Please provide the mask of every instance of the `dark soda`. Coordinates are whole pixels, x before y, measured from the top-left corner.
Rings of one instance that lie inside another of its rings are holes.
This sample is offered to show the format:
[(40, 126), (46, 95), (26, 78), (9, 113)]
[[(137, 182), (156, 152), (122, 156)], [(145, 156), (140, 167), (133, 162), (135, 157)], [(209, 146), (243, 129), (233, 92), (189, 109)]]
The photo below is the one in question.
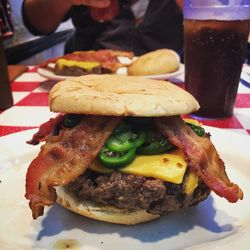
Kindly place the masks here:
[(249, 20), (235, 20), (231, 21), (211, 20), (184, 20), (185, 34), (185, 52), (184, 56), (185, 64), (185, 89), (189, 92), (197, 99), (201, 107), (195, 115), (206, 117), (226, 117), (232, 115), (238, 88), (241, 71), (244, 60), (247, 43), (247, 39), (249, 32), (250, 24)]

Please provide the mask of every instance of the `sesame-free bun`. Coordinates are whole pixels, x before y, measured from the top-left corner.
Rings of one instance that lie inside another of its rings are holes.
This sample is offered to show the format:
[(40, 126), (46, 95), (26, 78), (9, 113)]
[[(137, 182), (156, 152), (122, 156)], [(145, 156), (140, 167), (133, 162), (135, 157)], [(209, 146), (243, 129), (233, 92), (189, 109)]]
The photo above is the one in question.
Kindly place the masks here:
[(132, 63), (127, 69), (127, 74), (130, 75), (137, 76), (158, 75), (170, 73), (174, 72), (179, 69), (180, 63), (180, 58), (178, 54), (174, 51), (169, 49), (160, 49), (144, 54), (139, 57), (134, 61)]
[[(67, 189), (67, 184), (66, 186), (56, 187), (57, 199), (57, 203), (69, 210), (76, 213), (89, 218), (96, 220), (119, 224), (133, 225), (153, 220), (161, 217), (161, 215), (148, 213), (146, 210), (141, 209), (131, 212), (125, 209), (117, 208), (111, 205), (103, 205), (99, 203), (92, 201), (81, 200), (77, 195)], [(167, 194), (166, 198), (169, 199), (169, 210), (165, 212), (165, 214), (187, 208), (198, 204), (204, 200), (206, 200), (211, 191), (202, 181), (199, 181), (197, 186), (194, 191), (194, 192), (188, 195), (179, 195), (182, 193), (172, 193), (171, 195)], [(168, 202), (165, 199), (164, 202)]]
[(94, 202), (88, 201), (84, 202), (84, 203), (80, 201), (74, 196), (68, 192), (66, 190), (64, 187), (56, 187), (57, 197), (57, 203), (58, 203), (65, 208), (86, 217), (97, 220), (102, 221), (118, 224), (132, 225), (153, 220), (160, 217), (160, 215), (155, 215), (148, 213), (144, 210), (134, 211), (136, 212), (130, 212), (107, 205), (101, 205)]
[(83, 114), (100, 115), (125, 116), (143, 116), (147, 117), (156, 116), (170, 116), (190, 113), (199, 110), (199, 104), (192, 95), (175, 85), (165, 81), (155, 80), (132, 76), (110, 75), (87, 75), (85, 76), (71, 78), (60, 82), (55, 85), (50, 92), (49, 99), (49, 103), (51, 111), (57, 112)]

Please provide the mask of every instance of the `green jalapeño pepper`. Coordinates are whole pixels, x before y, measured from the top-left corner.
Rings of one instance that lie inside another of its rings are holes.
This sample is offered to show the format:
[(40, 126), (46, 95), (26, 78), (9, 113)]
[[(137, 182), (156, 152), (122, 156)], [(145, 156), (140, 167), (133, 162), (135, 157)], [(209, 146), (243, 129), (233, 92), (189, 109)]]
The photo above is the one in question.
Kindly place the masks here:
[(115, 133), (112, 134), (107, 140), (105, 146), (110, 150), (116, 152), (125, 152), (131, 149), (137, 148), (138, 147), (142, 145), (145, 141), (145, 136), (146, 138), (145, 132), (141, 131), (136, 132), (128, 131), (127, 132)]
[(148, 130), (146, 133), (146, 139), (144, 144), (137, 149), (137, 153), (140, 154), (147, 155), (151, 155), (163, 153), (174, 148), (175, 147), (171, 144), (169, 142), (166, 138), (157, 131), (155, 130)]
[(113, 134), (119, 134), (125, 132), (131, 131), (132, 127), (131, 124), (124, 122), (122, 122), (119, 126), (114, 129)]
[(67, 114), (67, 116), (66, 114), (64, 118), (63, 125), (66, 127), (71, 128), (75, 126), (80, 123), (80, 122), (83, 117), (83, 115), (75, 114)]
[(153, 119), (150, 117), (128, 117), (126, 118), (125, 118), (128, 122), (133, 124), (134, 125), (138, 127), (145, 127), (152, 126), (153, 124)]
[(186, 123), (187, 125), (191, 127), (191, 128), (198, 136), (203, 137), (205, 134), (205, 129), (203, 127), (195, 125), (190, 123)]
[(127, 165), (134, 160), (135, 156), (136, 149), (134, 148), (131, 149), (126, 152), (117, 152), (111, 151), (105, 147), (103, 147), (99, 153), (98, 156), (99, 161), (105, 166), (112, 169), (120, 168), (126, 165)]

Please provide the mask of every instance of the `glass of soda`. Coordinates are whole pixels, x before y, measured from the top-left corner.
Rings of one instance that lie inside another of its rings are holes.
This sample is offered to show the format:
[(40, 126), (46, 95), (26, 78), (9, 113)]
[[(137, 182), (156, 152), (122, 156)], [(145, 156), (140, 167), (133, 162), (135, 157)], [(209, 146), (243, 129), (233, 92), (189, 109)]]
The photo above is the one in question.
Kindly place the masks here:
[(118, 0), (110, 0), (110, 5), (106, 7), (102, 8), (100, 8), (90, 7), (90, 11), (92, 19), (99, 22), (102, 22), (111, 20), (116, 17), (119, 13), (119, 4)]
[(206, 0), (202, 1), (196, 0), (185, 0), (184, 9), (184, 53), (185, 75), (185, 89), (193, 95), (198, 101), (200, 105), (200, 110), (193, 115), (211, 118), (227, 117), (232, 115), (236, 98), (242, 67), (246, 53), (247, 41), (250, 28), (250, 0)]

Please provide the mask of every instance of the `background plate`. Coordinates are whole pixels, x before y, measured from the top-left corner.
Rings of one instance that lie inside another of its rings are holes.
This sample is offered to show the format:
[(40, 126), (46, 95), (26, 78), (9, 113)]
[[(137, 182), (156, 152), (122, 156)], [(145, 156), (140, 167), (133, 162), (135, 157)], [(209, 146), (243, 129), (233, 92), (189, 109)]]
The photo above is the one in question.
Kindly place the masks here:
[(250, 191), (250, 158), (249, 154), (250, 142), (250, 137), (243, 135), (209, 127), (205, 127), (212, 135), (212, 139), (227, 167), (227, 172), (231, 180), (239, 184), (244, 192), (244, 200), (234, 204), (229, 203), (225, 200), (213, 194), (205, 201), (197, 206), (164, 216), (158, 220), (134, 226), (123, 226), (100, 222), (85, 218), (66, 210), (58, 205), (45, 209), (45, 214), (36, 220), (32, 219), (28, 203), (24, 197), (25, 187), (25, 174), (30, 161), (35, 157), (39, 150), (40, 146), (25, 145), (25, 141), (30, 139), (35, 130), (25, 131), (0, 138), (0, 150), (1, 154), (0, 167), (0, 221), (0, 249), (78, 249), (95, 250), (99, 249), (110, 250), (116, 249), (123, 250), (131, 249), (135, 250), (170, 249), (249, 249), (250, 219), (249, 199)]
[[(140, 77), (148, 78), (152, 79), (165, 80), (176, 77), (184, 73), (184, 65), (182, 64), (180, 64), (180, 66), (178, 70), (174, 72), (168, 74), (156, 75), (142, 76)], [(56, 80), (58, 81), (66, 79), (71, 78), (71, 76), (64, 76), (53, 74), (55, 73), (51, 71), (44, 68), (38, 68), (38, 71), (36, 72), (40, 73), (38, 74), (48, 79), (52, 80)], [(123, 68), (118, 69), (117, 74), (120, 75), (127, 75), (127, 68), (125, 67), (121, 67)]]

